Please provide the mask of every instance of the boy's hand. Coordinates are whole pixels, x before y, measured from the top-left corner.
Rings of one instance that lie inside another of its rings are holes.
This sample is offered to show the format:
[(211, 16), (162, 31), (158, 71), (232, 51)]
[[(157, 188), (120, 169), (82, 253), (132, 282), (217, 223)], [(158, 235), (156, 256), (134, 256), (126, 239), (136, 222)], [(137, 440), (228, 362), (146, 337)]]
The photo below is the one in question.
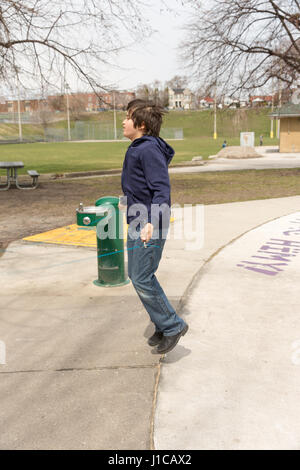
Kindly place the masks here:
[(147, 223), (141, 231), (140, 237), (143, 242), (147, 242), (151, 239), (153, 232), (154, 227), (153, 226), (151, 223)]

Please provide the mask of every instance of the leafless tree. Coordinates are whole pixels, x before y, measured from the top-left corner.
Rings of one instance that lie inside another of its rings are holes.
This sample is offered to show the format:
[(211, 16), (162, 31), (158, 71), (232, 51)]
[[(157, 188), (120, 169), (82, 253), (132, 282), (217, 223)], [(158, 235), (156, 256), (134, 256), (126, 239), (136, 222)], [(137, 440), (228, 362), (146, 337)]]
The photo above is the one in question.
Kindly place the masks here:
[(81, 114), (85, 112), (86, 110), (86, 104), (84, 99), (82, 95), (81, 97), (80, 94), (74, 94), (76, 95), (71, 95), (69, 99), (69, 107), (70, 115), (72, 120), (77, 120), (80, 118)]
[(287, 86), (291, 86), (299, 78), (300, 70), (300, 2), (296, 0), (210, 0), (209, 3), (198, 0), (186, 0), (194, 10), (193, 18), (186, 27), (187, 33), (186, 39), (182, 45), (184, 57), (201, 84), (209, 84), (216, 83), (231, 94), (243, 90), (251, 90), (271, 84), (272, 79), (281, 80)]
[(75, 72), (80, 80), (88, 84), (95, 90), (101, 88), (102, 80), (99, 65), (107, 64), (113, 54), (126, 45), (140, 39), (151, 32), (151, 28), (143, 20), (141, 11), (143, 4), (141, 0), (63, 0), (0, 0), (0, 79), (10, 83), (17, 75), (19, 81), (24, 84), (36, 82), (38, 77), (46, 84), (60, 83), (59, 78), (64, 76), (66, 70)]
[(186, 88), (188, 85), (188, 81), (187, 76), (183, 76), (175, 75), (172, 79), (166, 82), (166, 86), (170, 88), (176, 88), (174, 89), (182, 88)]
[(121, 92), (117, 91), (116, 93), (115, 91), (115, 105), (116, 109), (125, 111), (127, 108), (128, 103), (133, 99), (133, 96), (132, 95), (125, 92)]
[(152, 95), (152, 92), (151, 85), (146, 84), (142, 84), (138, 86), (136, 90), (136, 97), (140, 99), (144, 99), (147, 100), (151, 99)]
[(54, 111), (58, 111), (61, 112), (65, 110), (66, 108), (65, 100), (65, 96), (63, 95), (57, 94), (59, 95), (48, 96), (48, 101), (50, 109)]
[(136, 97), (142, 99), (150, 100), (158, 103), (164, 107), (167, 107), (169, 103), (169, 98), (168, 89), (167, 85), (160, 81), (156, 79), (153, 83), (149, 84), (139, 85), (136, 90)]

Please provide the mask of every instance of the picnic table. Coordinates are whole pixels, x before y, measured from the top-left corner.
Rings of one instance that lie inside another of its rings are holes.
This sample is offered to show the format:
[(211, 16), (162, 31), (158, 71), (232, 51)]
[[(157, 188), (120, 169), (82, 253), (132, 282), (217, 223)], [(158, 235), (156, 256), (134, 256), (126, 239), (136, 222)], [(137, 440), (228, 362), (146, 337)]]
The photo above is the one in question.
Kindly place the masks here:
[(0, 162), (0, 169), (6, 169), (6, 180), (5, 184), (0, 184), (0, 190), (8, 190), (13, 182), (18, 189), (35, 189), (38, 183), (37, 182), (39, 174), (34, 170), (27, 170), (27, 173), (32, 177), (32, 181), (31, 185), (24, 186), (20, 186), (18, 180), (18, 168), (24, 168), (24, 163), (20, 161), (17, 162), (10, 161), (6, 162)]

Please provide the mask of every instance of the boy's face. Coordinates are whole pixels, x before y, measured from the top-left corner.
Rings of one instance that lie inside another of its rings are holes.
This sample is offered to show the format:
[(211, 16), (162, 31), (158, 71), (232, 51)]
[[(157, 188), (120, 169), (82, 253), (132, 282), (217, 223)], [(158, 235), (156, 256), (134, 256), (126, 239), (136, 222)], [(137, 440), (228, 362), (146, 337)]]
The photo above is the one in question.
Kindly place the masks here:
[(123, 128), (123, 135), (128, 138), (132, 141), (143, 136), (144, 134), (143, 127), (134, 127), (134, 123), (131, 117), (133, 110), (129, 110), (122, 124)]

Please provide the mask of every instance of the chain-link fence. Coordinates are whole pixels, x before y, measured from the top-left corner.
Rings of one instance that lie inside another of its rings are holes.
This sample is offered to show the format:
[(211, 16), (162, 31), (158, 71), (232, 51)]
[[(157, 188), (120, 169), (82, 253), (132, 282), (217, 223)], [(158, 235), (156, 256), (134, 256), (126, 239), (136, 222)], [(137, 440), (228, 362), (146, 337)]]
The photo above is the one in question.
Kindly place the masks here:
[[(109, 124), (104, 124), (100, 122), (78, 121), (72, 124), (70, 130), (70, 141), (97, 141), (126, 140), (123, 135), (123, 130), (118, 128), (115, 130), (113, 125)], [(22, 140), (25, 142), (35, 142), (39, 141), (52, 142), (60, 142), (69, 140), (68, 128), (64, 127), (53, 126), (37, 126), (34, 133), (24, 129)], [(165, 139), (183, 139), (183, 129), (177, 128), (162, 128), (160, 136)], [(1, 135), (1, 129), (0, 132), (1, 143), (13, 141), (13, 142), (18, 141), (18, 134), (5, 137), (5, 135)]]
[[(126, 140), (123, 135), (123, 129), (117, 129), (115, 130), (113, 126), (108, 124), (103, 124), (95, 122), (76, 121), (74, 126), (70, 130), (70, 136), (72, 141), (106, 140)], [(62, 128), (47, 127), (45, 130), (45, 140), (53, 142), (64, 141), (68, 140), (68, 129)], [(183, 139), (183, 129), (171, 128), (163, 128), (161, 131), (161, 137), (167, 139)]]
[[(0, 123), (18, 123), (19, 117), (17, 112), (10, 112), (6, 113), (2, 112), (4, 113), (0, 113)], [(32, 122), (32, 115), (31, 117), (30, 113), (24, 113), (23, 111), (21, 119), (23, 123), (28, 123)]]

